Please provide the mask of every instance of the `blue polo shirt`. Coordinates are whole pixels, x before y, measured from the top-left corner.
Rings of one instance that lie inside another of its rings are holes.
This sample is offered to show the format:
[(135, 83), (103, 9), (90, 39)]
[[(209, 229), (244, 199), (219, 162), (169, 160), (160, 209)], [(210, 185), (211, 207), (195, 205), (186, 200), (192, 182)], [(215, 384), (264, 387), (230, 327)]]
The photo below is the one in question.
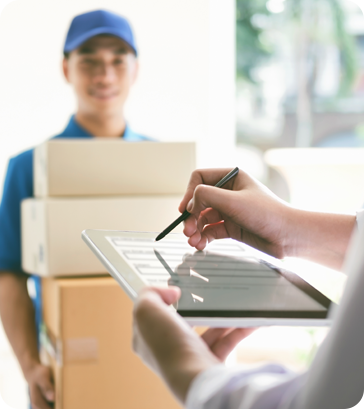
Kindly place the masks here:
[[(0, 271), (9, 271), (18, 274), (22, 274), (21, 261), (21, 236), (20, 213), (20, 207), (22, 200), (33, 196), (33, 149), (30, 149), (10, 159), (4, 184), (2, 200), (0, 206)], [(92, 138), (93, 136), (79, 125), (76, 121), (74, 116), (72, 116), (65, 130), (53, 138)], [(133, 132), (129, 127), (126, 127), (123, 137), (123, 140), (133, 142), (151, 140), (151, 139)], [(37, 293), (39, 296), (39, 280), (35, 279)]]

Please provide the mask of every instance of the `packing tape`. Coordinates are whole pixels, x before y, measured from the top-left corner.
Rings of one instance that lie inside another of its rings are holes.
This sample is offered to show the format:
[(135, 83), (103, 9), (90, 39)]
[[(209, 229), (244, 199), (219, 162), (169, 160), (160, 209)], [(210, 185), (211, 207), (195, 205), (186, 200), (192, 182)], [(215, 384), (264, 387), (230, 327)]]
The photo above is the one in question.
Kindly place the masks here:
[(98, 362), (99, 356), (99, 350), (98, 339), (95, 337), (73, 338), (69, 338), (62, 341), (61, 339), (55, 337), (47, 327), (43, 324), (41, 327), (40, 340), (40, 344), (57, 363), (60, 367), (64, 364), (96, 363)]
[(99, 351), (98, 342), (97, 338), (73, 338), (65, 339), (63, 348), (64, 358), (64, 364), (77, 363), (95, 363), (98, 361)]

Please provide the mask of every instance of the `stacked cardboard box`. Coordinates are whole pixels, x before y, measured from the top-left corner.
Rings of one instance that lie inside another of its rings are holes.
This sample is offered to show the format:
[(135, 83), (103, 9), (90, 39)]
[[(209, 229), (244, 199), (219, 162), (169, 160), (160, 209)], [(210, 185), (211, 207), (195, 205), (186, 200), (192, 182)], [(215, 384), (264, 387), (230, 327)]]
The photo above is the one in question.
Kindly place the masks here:
[(160, 232), (178, 215), (177, 208), (188, 182), (189, 177), (195, 166), (195, 147), (193, 143), (127, 143), (117, 140), (94, 139), (90, 140), (65, 139), (49, 141), (35, 149), (34, 160), (34, 174), (35, 198), (25, 200), (22, 204), (22, 262), (24, 270), (43, 277), (42, 291), (44, 324), (41, 339), (42, 346), (54, 371), (56, 390), (56, 409), (100, 408), (171, 409), (180, 407), (155, 374), (143, 365), (131, 350), (131, 339), (132, 303), (111, 277), (98, 277), (106, 274), (106, 270), (81, 240), (81, 231), (90, 228)]
[(132, 303), (128, 297), (111, 277), (99, 277), (97, 278), (71, 278), (51, 279), (47, 278), (43, 280), (44, 320), (47, 332), (45, 345), (55, 377), (56, 389), (56, 408), (73, 409), (98, 409), (102, 408), (113, 409), (176, 409), (180, 407), (158, 377), (148, 369), (132, 351)]
[(166, 196), (154, 196), (141, 196), (77, 198), (61, 198), (27, 199), (22, 204), (22, 262), (24, 270), (42, 276), (63, 276), (86, 275), (106, 273), (106, 270), (81, 239), (81, 232), (87, 228), (94, 229), (149, 231), (161, 231), (175, 219), (178, 214), (177, 208), (182, 195)]

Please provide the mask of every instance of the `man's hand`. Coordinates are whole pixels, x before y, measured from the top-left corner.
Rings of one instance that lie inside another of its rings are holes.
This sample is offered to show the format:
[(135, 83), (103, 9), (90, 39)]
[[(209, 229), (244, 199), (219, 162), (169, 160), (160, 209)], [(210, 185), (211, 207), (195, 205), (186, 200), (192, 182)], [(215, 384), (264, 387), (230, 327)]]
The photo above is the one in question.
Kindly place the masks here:
[(40, 364), (37, 342), (34, 307), (27, 291), (27, 276), (23, 274), (17, 274), (10, 272), (0, 272), (0, 312), (2, 323), (11, 345), (17, 357), (25, 377), (29, 385), (32, 409), (50, 409), (54, 400), (54, 389), (50, 369)]
[(26, 374), (26, 379), (28, 383), (29, 387), (31, 404), (32, 409), (50, 409), (54, 407), (53, 403), (55, 399), (55, 392), (53, 382), (52, 374), (50, 368), (43, 365), (36, 363)]
[(148, 288), (143, 290), (135, 304), (134, 313), (134, 333), (133, 342), (134, 350), (148, 366), (162, 377), (178, 399), (184, 402), (191, 382), (198, 374), (212, 366), (220, 364), (240, 341), (251, 333), (252, 329), (211, 329), (205, 332), (202, 337), (198, 336), (182, 317), (177, 314), (168, 306), (178, 300), (180, 296), (180, 289), (176, 287), (171, 287), (166, 289), (156, 288)]

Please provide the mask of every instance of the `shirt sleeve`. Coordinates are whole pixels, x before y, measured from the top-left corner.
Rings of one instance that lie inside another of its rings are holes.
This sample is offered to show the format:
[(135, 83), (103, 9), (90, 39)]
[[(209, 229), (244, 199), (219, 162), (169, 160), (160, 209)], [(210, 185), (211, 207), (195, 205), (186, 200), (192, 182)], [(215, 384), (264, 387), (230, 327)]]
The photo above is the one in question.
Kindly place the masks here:
[(321, 347), (320, 347), (310, 368), (305, 389), (302, 394), (303, 407), (312, 408), (328, 408), (332, 409), (351, 408), (357, 405), (363, 397), (364, 385), (364, 356), (363, 352), (364, 336), (363, 316), (364, 312), (364, 299), (363, 295), (364, 283), (364, 259), (363, 255), (364, 239), (364, 229), (360, 227), (354, 236), (348, 250), (344, 270), (348, 276), (347, 284), (339, 305), (335, 310), (333, 322), (329, 333)]
[(361, 209), (356, 212), (356, 217), (357, 227), (359, 231), (364, 230), (364, 209)]
[(29, 150), (11, 159), (10, 159), (5, 179), (2, 200), (0, 206), (0, 271), (11, 271), (17, 273), (22, 272), (21, 263), (21, 239), (20, 208), (23, 199), (33, 196), (33, 151)]
[(188, 393), (186, 404), (186, 409), (294, 409), (298, 407), (296, 402), (305, 380), (305, 374), (299, 375), (293, 374), (280, 365), (270, 365), (264, 366), (258, 369), (248, 371), (238, 367), (228, 368), (222, 365), (218, 365), (207, 370), (197, 376), (192, 383)]
[(279, 366), (273, 366), (263, 367), (255, 371), (245, 371), (240, 368), (226, 368), (222, 365), (211, 368), (198, 375), (192, 383), (187, 396), (187, 409), (194, 409), (341, 409), (354, 407), (363, 398), (364, 384), (364, 356), (363, 352), (364, 338), (364, 326), (362, 325), (364, 312), (364, 259), (363, 255), (364, 239), (364, 230), (359, 227), (358, 231), (353, 239), (348, 252), (347, 259), (344, 269), (348, 275), (348, 281), (339, 306), (336, 310), (330, 332), (318, 352), (308, 372), (302, 375), (292, 375)]

